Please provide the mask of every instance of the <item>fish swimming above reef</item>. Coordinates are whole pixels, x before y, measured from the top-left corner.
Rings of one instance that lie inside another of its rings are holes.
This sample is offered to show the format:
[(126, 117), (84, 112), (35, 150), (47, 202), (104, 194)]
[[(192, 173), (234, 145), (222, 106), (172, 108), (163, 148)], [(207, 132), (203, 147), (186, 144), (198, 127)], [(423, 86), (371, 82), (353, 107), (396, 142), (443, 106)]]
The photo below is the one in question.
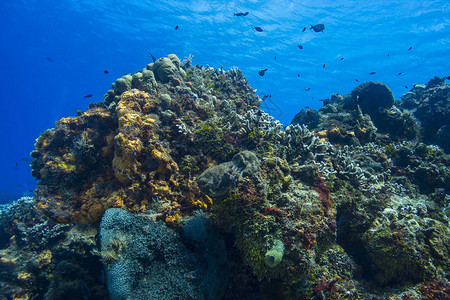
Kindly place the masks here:
[(359, 80), (357, 79), (354, 80), (357, 82), (359, 82)]
[(239, 13), (234, 13), (234, 16), (246, 16), (250, 13), (248, 12), (243, 12), (245, 13), (241, 12), (237, 12)]
[(262, 97), (262, 101), (264, 101), (269, 98), (271, 98), (271, 94), (267, 95), (265, 95)]
[(263, 32), (263, 29), (261, 27), (255, 26), (254, 29), (259, 32)]
[(274, 56), (274, 60), (276, 61), (277, 57), (278, 56)]
[(312, 89), (310, 88), (307, 88), (303, 90), (308, 91)]
[(175, 29), (176, 31), (179, 27), (177, 24), (175, 27)]
[(260, 76), (264, 76), (266, 71), (269, 70), (267, 68), (265, 69), (259, 70), (258, 73)]
[(327, 65), (323, 64), (323, 68), (325, 68), (325, 66)]
[(85, 98), (89, 98), (93, 97), (93, 94), (88, 94), (83, 97)]
[(402, 73), (400, 72), (396, 75), (402, 75)]
[(303, 32), (307, 31), (306, 30), (306, 27), (304, 27), (302, 31)]
[(104, 74), (109, 74), (109, 71), (108, 70), (104, 70)]
[(408, 49), (408, 51), (412, 50), (412, 46), (411, 45)]
[(368, 74), (372, 75), (376, 74), (376, 72), (371, 72)]
[(303, 46), (299, 44), (297, 44), (297, 46), (299, 49), (303, 49)]
[(344, 58), (345, 57), (341, 57), (340, 60), (343, 60)]
[(51, 57), (47, 57), (47, 60), (51, 62), (53, 62), (53, 59)]
[(153, 62), (156, 62), (156, 58), (150, 53), (149, 55), (152, 59)]
[(315, 25), (311, 25), (310, 30), (312, 29), (316, 32), (323, 32), (325, 28), (324, 24), (319, 24)]

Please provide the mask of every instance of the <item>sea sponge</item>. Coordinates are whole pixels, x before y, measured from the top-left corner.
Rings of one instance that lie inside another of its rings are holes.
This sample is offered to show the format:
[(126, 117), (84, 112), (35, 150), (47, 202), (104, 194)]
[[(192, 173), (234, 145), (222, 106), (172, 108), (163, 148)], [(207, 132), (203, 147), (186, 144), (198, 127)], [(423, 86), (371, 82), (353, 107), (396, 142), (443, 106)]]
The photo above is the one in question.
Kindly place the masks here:
[(269, 267), (272, 268), (278, 265), (281, 261), (283, 257), (285, 248), (283, 243), (281, 240), (275, 239), (272, 248), (266, 252), (264, 260), (265, 264)]

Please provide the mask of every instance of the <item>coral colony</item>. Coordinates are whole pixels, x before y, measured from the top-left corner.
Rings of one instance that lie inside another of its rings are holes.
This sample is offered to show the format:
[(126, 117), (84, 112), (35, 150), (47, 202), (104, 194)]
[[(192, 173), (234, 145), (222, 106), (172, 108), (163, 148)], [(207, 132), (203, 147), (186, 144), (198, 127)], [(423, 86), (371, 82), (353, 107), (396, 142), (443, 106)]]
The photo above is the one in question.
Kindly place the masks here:
[(450, 160), (450, 86), (438, 76), (425, 85), (417, 85), (399, 100), (395, 100), (390, 89), (380, 82), (364, 82), (347, 95), (332, 95), (319, 110), (303, 108), (286, 128), (259, 108), (262, 102), (238, 68), (227, 71), (192, 65), (191, 57), (182, 62), (172, 54), (156, 60), (140, 71), (117, 79), (102, 101), (90, 105), (87, 111), (59, 120), (54, 127), (39, 135), (32, 153), (32, 175), (39, 181), (33, 198), (24, 198), (1, 209), (0, 267), (2, 271), (0, 292), (11, 299), (176, 299), (444, 299), (450, 298), (449, 272), (450, 242), (449, 222)]

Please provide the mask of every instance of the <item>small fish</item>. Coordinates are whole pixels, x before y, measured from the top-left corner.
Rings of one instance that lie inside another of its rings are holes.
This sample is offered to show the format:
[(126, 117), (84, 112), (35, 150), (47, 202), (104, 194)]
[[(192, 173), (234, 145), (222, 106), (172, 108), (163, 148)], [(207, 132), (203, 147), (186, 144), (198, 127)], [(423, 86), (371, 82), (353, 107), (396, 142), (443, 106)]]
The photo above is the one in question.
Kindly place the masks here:
[(32, 189), (27, 192), (31, 193), (33, 192), (33, 191)]
[(308, 91), (312, 89), (310, 88), (307, 88), (303, 90)]
[(448, 77), (444, 77), (444, 79), (450, 80), (450, 76), (446, 76)]
[(176, 31), (179, 27), (177, 24), (175, 27), (175, 29)]
[(271, 94), (269, 95), (264, 95), (262, 99), (262, 101), (264, 101), (269, 98), (271, 98)]
[(303, 49), (303, 46), (299, 44), (297, 44), (297, 46), (299, 49)]
[(102, 71), (105, 73), (103, 74), (109, 74), (109, 71), (107, 70)]
[(323, 64), (323, 68), (325, 68), (325, 64)]
[(368, 74), (372, 75), (376, 74), (376, 72), (371, 72)]
[(357, 79), (354, 80), (357, 82), (359, 82), (359, 80)]
[(278, 56), (274, 56), (274, 60), (276, 61), (277, 57)]
[(266, 71), (269, 69), (261, 69), (263, 70), (259, 70), (258, 73), (260, 76), (264, 76)]
[(340, 60), (343, 60), (345, 58), (341, 57)]
[(18, 188), (22, 186), (21, 184), (17, 184), (16, 187), (18, 187)]
[(297, 74), (297, 77), (300, 77), (300, 74)]
[(150, 57), (152, 58), (153, 62), (156, 62), (156, 58), (150, 53)]
[(53, 62), (53, 59), (51, 57), (47, 57), (46, 59), (51, 62)]
[(18, 167), (18, 164), (19, 163), (15, 162), (15, 167)]
[(94, 95), (92, 94), (88, 94), (83, 97), (85, 98), (90, 98)]
[(324, 24), (319, 24), (315, 25), (311, 25), (310, 30), (312, 29), (316, 32), (323, 32), (325, 28)]
[(405, 85), (405, 88), (408, 89), (408, 86)]
[(305, 32), (306, 28), (305, 26), (302, 31), (303, 32)]
[(412, 46), (411, 45), (408, 49), (408, 51), (412, 50)]
[(391, 54), (387, 54), (388, 58), (390, 55)]
[(260, 27), (256, 27), (255, 25), (254, 29), (259, 32), (263, 32), (263, 29)]
[(402, 75), (402, 73), (400, 72), (396, 75)]
[(246, 16), (250, 13), (248, 12), (244, 12), (246, 13), (240, 12), (236, 13), (234, 13), (234, 16)]

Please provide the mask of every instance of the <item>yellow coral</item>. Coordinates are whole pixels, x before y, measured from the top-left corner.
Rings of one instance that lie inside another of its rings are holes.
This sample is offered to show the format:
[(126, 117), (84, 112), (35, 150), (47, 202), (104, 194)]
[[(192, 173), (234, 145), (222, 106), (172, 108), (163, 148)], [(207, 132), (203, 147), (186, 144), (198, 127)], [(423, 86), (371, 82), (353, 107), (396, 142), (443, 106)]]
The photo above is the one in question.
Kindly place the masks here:
[(52, 253), (50, 250), (46, 249), (41, 253), (39, 255), (37, 259), (37, 260), (39, 264), (39, 269), (40, 269), (45, 266), (49, 264), (50, 264), (52, 257)]
[(30, 279), (31, 275), (32, 274), (22, 271), (18, 273), (17, 278), (18, 280), (23, 281), (28, 281), (26, 280)]

